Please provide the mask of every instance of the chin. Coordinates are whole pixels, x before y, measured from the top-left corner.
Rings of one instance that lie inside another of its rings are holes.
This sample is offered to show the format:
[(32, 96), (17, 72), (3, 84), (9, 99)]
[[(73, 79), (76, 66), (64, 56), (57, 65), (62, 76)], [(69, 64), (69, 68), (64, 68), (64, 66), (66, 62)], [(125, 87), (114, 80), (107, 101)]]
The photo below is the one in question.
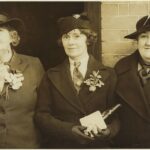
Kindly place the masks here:
[(143, 60), (148, 63), (150, 63), (150, 54), (148, 55), (143, 56)]
[(150, 58), (150, 51), (148, 51), (144, 54), (146, 55), (142, 55), (145, 56), (145, 58)]
[(74, 59), (79, 57), (81, 56), (77, 54), (73, 54), (69, 56)]

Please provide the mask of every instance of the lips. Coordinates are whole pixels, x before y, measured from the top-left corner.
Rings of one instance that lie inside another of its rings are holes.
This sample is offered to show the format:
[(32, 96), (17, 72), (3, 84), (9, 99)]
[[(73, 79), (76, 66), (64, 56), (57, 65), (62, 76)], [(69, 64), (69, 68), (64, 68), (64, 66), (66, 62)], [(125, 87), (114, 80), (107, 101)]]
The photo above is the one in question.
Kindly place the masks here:
[(75, 49), (78, 49), (76, 47), (67, 48), (70, 50)]

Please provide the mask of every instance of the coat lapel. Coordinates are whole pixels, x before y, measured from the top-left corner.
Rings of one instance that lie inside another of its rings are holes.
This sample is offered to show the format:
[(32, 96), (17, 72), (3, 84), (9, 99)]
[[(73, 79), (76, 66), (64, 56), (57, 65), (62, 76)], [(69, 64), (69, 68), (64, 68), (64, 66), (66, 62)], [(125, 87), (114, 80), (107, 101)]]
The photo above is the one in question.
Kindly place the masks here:
[(79, 100), (75, 90), (73, 84), (70, 73), (69, 67), (69, 63), (68, 58), (63, 64), (57, 67), (51, 69), (51, 70), (48, 75), (50, 79), (53, 84), (57, 89), (64, 97), (67, 102), (68, 100), (68, 103), (81, 112), (85, 114), (85, 112)]
[[(107, 71), (107, 73), (105, 72), (106, 68), (106, 67), (101, 64), (91, 55), (90, 55), (88, 64), (87, 71), (84, 81), (90, 78), (90, 74), (91, 75), (93, 71), (97, 71), (95, 72), (99, 71), (99, 73), (102, 77), (102, 79), (101, 79), (105, 84), (105, 81), (108, 77), (109, 75)], [(99, 88), (98, 86), (96, 90), (96, 91), (92, 92), (89, 91), (89, 86), (88, 86), (84, 83), (82, 83), (81, 89), (79, 93), (79, 98), (83, 101), (84, 105), (86, 103), (88, 103), (89, 99), (91, 102), (93, 97), (94, 99), (94, 96), (92, 96), (96, 93), (94, 92), (100, 92), (100, 90), (98, 91), (98, 90)], [(103, 87), (103, 86), (101, 87), (102, 89)]]
[[(118, 82), (117, 88), (116, 90), (119, 96), (135, 110), (141, 117), (145, 118), (145, 119), (150, 121), (150, 112), (148, 103), (144, 94), (144, 92), (141, 85), (138, 75), (137, 69), (138, 61), (137, 53), (131, 55), (128, 61), (124, 66), (120, 66), (119, 71), (117, 71), (118, 75), (118, 78), (120, 82)], [(128, 87), (128, 91), (127, 89)]]

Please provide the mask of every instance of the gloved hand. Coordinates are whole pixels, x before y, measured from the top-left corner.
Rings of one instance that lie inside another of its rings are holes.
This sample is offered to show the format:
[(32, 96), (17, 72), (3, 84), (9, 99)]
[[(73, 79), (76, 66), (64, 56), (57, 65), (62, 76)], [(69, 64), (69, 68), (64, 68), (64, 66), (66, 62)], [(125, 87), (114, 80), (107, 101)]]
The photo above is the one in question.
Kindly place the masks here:
[(94, 138), (84, 134), (84, 129), (85, 131), (87, 127), (81, 126), (82, 125), (77, 125), (72, 127), (72, 132), (74, 136), (75, 140), (81, 144), (86, 144), (94, 140)]
[(91, 131), (93, 135), (95, 138), (96, 139), (101, 140), (105, 140), (109, 138), (110, 134), (111, 133), (109, 128), (103, 129), (101, 131), (101, 129), (97, 127), (97, 129), (98, 133), (96, 133), (92, 131)]

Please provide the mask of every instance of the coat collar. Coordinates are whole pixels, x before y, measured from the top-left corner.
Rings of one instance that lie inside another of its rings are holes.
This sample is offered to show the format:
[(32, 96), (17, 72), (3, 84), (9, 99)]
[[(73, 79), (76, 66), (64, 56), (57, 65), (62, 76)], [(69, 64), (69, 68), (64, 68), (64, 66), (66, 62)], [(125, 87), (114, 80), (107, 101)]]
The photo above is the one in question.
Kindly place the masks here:
[[(138, 51), (137, 51), (130, 56), (122, 60), (116, 67), (116, 71), (118, 75), (118, 79), (117, 88), (116, 90), (119, 96), (133, 109), (143, 118), (149, 121), (150, 121), (150, 113), (148, 101), (147, 101), (143, 90), (139, 79), (137, 70), (138, 62)], [(128, 91), (127, 89), (128, 87)]]
[[(69, 67), (69, 61), (67, 58), (64, 63), (56, 67), (49, 70), (48, 75), (50, 79), (59, 92), (64, 96), (66, 101), (75, 108), (84, 114), (86, 113), (84, 109), (83, 103), (79, 100), (83, 97), (87, 99), (89, 99), (89, 95), (91, 97), (93, 95), (88, 94), (88, 95), (84, 95), (88, 93), (86, 92), (90, 93), (86, 85), (84, 84), (83, 84), (79, 93), (79, 95), (76, 95), (76, 94), (71, 77)], [(87, 72), (85, 78), (89, 78), (89, 73), (90, 75), (93, 70), (102, 70), (106, 68), (104, 66), (99, 64), (93, 57), (93, 56), (90, 55), (88, 63), (88, 67)]]
[(20, 54), (18, 54), (14, 51), (13, 50), (13, 55), (9, 63), (10, 68), (13, 70), (18, 70), (22, 72), (23, 72), (28, 65), (28, 63), (27, 62), (22, 60), (20, 56)]

